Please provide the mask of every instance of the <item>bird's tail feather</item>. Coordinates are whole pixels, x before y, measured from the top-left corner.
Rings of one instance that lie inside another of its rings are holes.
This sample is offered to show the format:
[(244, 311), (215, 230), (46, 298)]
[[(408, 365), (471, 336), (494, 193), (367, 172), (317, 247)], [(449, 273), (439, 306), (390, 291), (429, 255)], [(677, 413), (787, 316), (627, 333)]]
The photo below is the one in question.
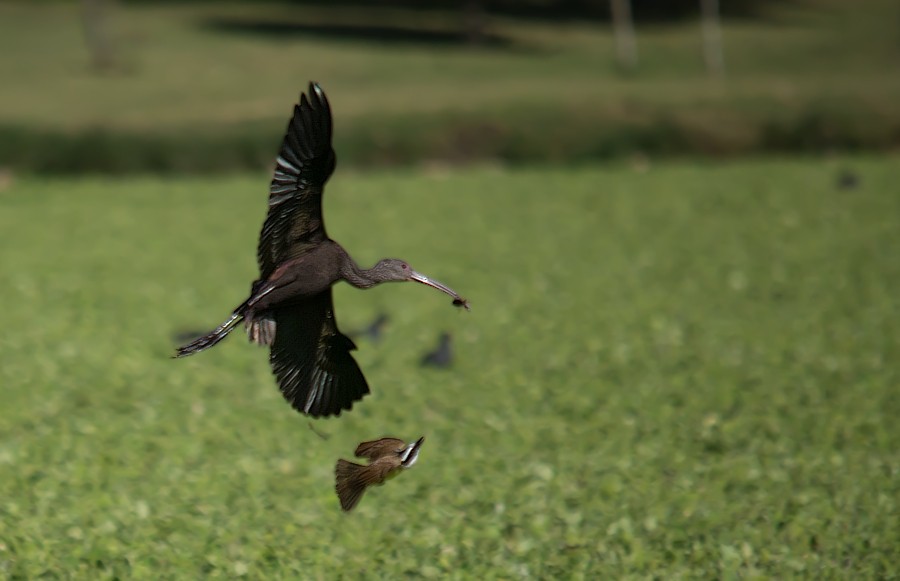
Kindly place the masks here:
[(366, 479), (364, 473), (367, 467), (347, 461), (343, 459), (339, 459), (335, 467), (336, 483), (336, 491), (340, 501), (341, 506), (344, 511), (349, 511), (353, 509), (359, 501), (366, 489), (367, 485)]
[(241, 321), (244, 317), (241, 313), (242, 309), (238, 309), (224, 322), (213, 331), (177, 348), (175, 358), (185, 357), (205, 350), (217, 344), (227, 336)]
[(245, 322), (248, 336), (251, 342), (261, 345), (266, 345), (270, 346), (275, 342), (276, 320), (271, 314), (267, 313), (257, 318), (247, 319)]

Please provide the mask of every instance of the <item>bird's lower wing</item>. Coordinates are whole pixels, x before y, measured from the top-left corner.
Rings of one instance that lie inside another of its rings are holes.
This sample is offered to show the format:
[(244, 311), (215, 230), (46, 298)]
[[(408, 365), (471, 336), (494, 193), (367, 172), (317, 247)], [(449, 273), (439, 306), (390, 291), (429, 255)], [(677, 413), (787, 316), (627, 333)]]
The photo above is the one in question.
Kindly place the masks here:
[(270, 362), (283, 396), (296, 409), (302, 413), (314, 417), (338, 415), (344, 410), (350, 410), (353, 403), (369, 393), (367, 382), (350, 352), (356, 348), (352, 341), (338, 331), (333, 311), (332, 290), (328, 290), (304, 302), (279, 308), (274, 311), (276, 326), (275, 338), (271, 347)]

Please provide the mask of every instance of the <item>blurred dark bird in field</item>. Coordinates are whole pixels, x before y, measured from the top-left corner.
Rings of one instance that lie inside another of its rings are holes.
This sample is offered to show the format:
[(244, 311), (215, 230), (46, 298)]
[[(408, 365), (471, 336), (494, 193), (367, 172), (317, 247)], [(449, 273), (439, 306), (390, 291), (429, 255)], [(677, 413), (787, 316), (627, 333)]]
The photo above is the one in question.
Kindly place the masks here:
[(249, 297), (235, 309), (229, 318), (213, 331), (177, 349), (176, 358), (191, 355), (216, 345), (243, 320), (251, 342), (270, 347), (270, 363), (285, 399), (299, 412), (315, 417), (338, 415), (370, 391), (364, 376), (350, 353), (355, 344), (338, 330), (332, 300), (332, 285), (341, 280), (363, 290), (384, 282), (415, 281), (435, 288), (453, 297), (455, 305), (468, 307), (468, 303), (452, 289), (414, 270), (403, 260), (383, 259), (369, 269), (360, 268), (340, 245), (327, 236), (323, 222), (321, 202), (324, 185), (334, 171), (336, 160), (332, 144), (332, 116), (326, 96), (318, 84), (310, 83), (308, 94), (301, 94), (281, 146), (269, 190), (268, 213), (261, 230), (257, 253), (260, 276), (252, 285)]
[(374, 342), (378, 342), (381, 340), (384, 328), (390, 319), (386, 313), (381, 313), (367, 326), (350, 333), (349, 336), (353, 338), (364, 337)]
[(420, 449), (425, 436), (408, 445), (401, 440), (388, 437), (359, 444), (355, 451), (355, 456), (369, 459), (369, 464), (364, 466), (342, 459), (338, 460), (335, 468), (336, 484), (335, 488), (343, 510), (348, 511), (352, 510), (360, 500), (368, 486), (380, 485), (399, 474), (402, 469), (410, 468), (417, 460)]
[(852, 190), (859, 187), (861, 181), (857, 173), (849, 169), (845, 169), (838, 173), (836, 180), (836, 185), (839, 190)]
[(445, 332), (440, 335), (438, 344), (434, 350), (424, 355), (419, 363), (423, 366), (430, 366), (444, 368), (451, 365), (453, 360), (453, 352), (451, 344), (451, 335)]

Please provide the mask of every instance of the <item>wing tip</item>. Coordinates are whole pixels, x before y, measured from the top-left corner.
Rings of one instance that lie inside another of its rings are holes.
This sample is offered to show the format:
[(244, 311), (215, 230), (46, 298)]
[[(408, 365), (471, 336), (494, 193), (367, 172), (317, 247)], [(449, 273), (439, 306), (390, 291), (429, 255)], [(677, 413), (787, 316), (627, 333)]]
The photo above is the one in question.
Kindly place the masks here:
[(312, 395), (312, 390), (299, 394), (292, 390), (288, 391), (283, 384), (281, 391), (285, 398), (295, 410), (303, 415), (314, 418), (340, 417), (343, 412), (352, 410), (355, 403), (360, 401), (371, 393), (367, 383), (363, 377), (362, 382), (351, 389), (331, 386), (326, 393)]
[(332, 146), (333, 121), (330, 106), (324, 92), (317, 83), (310, 82), (308, 92), (301, 92), (298, 101), (293, 105), (291, 118), (288, 122), (285, 136), (279, 149), (279, 155), (290, 162), (295, 168), (284, 168), (276, 164), (276, 172), (281, 171), (289, 176), (296, 176), (308, 167), (315, 174), (319, 174), (312, 180), (324, 184), (334, 170), (335, 162)]
[[(314, 418), (340, 417), (343, 412), (350, 412), (353, 408), (354, 404), (360, 401), (370, 393), (367, 385), (365, 391), (357, 395), (351, 395), (349, 400), (343, 401), (342, 398), (335, 398), (339, 403), (337, 405), (319, 406), (314, 406), (307, 412), (300, 410), (305, 415)], [(338, 395), (336, 392), (334, 395)]]
[(330, 106), (325, 92), (318, 82), (310, 80), (306, 92), (301, 92), (300, 103), (310, 109), (317, 112), (323, 112), (330, 118)]

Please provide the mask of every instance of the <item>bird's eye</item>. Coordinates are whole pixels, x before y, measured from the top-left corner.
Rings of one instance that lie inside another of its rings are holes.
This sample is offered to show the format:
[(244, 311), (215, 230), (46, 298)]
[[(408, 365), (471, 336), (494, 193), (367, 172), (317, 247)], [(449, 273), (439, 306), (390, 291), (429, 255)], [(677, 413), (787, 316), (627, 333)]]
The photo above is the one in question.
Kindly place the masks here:
[(402, 269), (407, 270), (409, 269), (409, 267), (406, 263), (402, 264)]

